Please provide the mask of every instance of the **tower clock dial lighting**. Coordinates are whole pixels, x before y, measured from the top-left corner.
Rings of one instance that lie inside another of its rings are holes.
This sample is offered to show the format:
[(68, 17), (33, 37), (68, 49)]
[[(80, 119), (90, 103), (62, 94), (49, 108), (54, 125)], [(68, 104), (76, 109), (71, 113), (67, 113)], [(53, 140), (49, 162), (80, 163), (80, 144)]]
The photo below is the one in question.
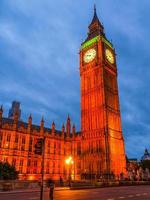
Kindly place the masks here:
[(92, 61), (96, 56), (96, 51), (93, 47), (92, 49), (87, 50), (84, 55), (83, 59), (85, 63), (88, 63)]
[(105, 52), (106, 59), (110, 62), (108, 63), (114, 64), (114, 56), (112, 52), (108, 49), (106, 49)]

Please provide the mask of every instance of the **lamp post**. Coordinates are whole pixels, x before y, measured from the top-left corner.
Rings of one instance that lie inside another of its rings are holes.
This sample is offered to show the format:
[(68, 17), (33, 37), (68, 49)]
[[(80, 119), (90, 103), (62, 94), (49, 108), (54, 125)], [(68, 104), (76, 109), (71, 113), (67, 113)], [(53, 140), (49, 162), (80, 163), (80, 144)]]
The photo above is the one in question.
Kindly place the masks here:
[(69, 188), (71, 185), (71, 167), (74, 162), (72, 156), (69, 156), (65, 161), (66, 165), (67, 164), (69, 168)]

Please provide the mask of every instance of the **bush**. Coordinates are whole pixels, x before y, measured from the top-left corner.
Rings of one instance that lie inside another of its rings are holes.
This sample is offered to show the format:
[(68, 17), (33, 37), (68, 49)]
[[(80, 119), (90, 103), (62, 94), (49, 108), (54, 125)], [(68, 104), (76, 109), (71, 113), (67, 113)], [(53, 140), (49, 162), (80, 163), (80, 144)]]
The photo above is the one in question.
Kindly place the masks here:
[(15, 168), (15, 167), (11, 165), (7, 162), (3, 163), (4, 162), (0, 162), (0, 180), (14, 180), (18, 179), (18, 175), (19, 173)]

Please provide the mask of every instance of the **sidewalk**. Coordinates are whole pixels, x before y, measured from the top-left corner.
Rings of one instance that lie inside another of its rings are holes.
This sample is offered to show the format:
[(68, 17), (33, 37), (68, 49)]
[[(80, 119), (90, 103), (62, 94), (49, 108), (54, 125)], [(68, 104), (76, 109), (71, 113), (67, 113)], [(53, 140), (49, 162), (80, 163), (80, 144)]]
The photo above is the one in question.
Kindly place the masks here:
[[(40, 192), (40, 189), (39, 188), (36, 188), (32, 189), (26, 189), (22, 190), (24, 189), (19, 190), (15, 190), (5, 191), (0, 191), (0, 194), (8, 194), (21, 193), (25, 193), (36, 192)], [(70, 188), (68, 187), (55, 187), (55, 191), (70, 190)], [(48, 188), (44, 188), (44, 192), (48, 192), (50, 190)]]
[[(125, 182), (105, 182), (107, 183), (101, 182), (96, 183), (98, 184), (90, 185), (81, 185), (83, 184), (76, 185), (78, 184), (72, 185), (71, 189), (70, 187), (55, 187), (55, 191), (70, 190), (75, 190), (88, 189), (92, 189), (108, 187), (114, 187), (129, 186), (133, 186), (146, 185), (150, 185), (150, 181), (144, 182), (146, 181), (142, 181), (136, 182), (129, 181)], [(20, 189), (5, 191), (0, 191), (0, 194), (8, 194), (23, 193), (40, 192), (40, 188), (32, 188), (30, 189), (22, 189), (18, 190)], [(47, 192), (49, 191), (49, 188), (44, 188), (44, 191)]]

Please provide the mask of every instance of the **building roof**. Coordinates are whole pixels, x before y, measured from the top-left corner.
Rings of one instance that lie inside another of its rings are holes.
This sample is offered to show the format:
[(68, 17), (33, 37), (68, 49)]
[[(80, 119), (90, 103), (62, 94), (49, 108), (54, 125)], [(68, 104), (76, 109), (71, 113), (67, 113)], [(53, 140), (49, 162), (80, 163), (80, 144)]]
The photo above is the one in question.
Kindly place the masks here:
[[(14, 120), (9, 118), (2, 118), (2, 125), (4, 126), (6, 124), (10, 125), (10, 127), (13, 126), (14, 122)], [(26, 129), (28, 128), (28, 123), (22, 121), (18, 121), (17, 124), (17, 128), (21, 128), (22, 127)], [(40, 128), (42, 128), (38, 125), (32, 124), (31, 127), (31, 131), (35, 131), (40, 132)], [(44, 127), (44, 132), (46, 132), (51, 133), (52, 131), (52, 129), (47, 127)], [(55, 130), (55, 134), (60, 134), (63, 132), (60, 130)], [(76, 132), (77, 135), (80, 135), (80, 132)], [(72, 133), (70, 136), (71, 138)]]
[(148, 149), (145, 149), (144, 155), (141, 157), (142, 162), (144, 160), (150, 160), (150, 152), (149, 154)]

